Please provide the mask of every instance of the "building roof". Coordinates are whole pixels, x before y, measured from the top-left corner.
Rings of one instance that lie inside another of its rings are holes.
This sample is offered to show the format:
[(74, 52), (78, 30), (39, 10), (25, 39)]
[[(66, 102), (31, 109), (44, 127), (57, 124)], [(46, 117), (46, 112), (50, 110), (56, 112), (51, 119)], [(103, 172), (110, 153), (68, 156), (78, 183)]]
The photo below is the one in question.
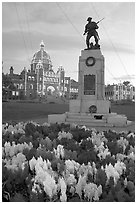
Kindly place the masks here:
[(36, 63), (36, 65), (39, 61), (40, 60), (41, 60), (43, 64), (48, 64), (52, 66), (52, 63), (49, 55), (44, 49), (45, 46), (43, 40), (40, 44), (40, 50), (36, 52), (33, 56), (31, 63), (31, 64)]
[(71, 80), (71, 88), (77, 88), (78, 90), (78, 82), (72, 79)]

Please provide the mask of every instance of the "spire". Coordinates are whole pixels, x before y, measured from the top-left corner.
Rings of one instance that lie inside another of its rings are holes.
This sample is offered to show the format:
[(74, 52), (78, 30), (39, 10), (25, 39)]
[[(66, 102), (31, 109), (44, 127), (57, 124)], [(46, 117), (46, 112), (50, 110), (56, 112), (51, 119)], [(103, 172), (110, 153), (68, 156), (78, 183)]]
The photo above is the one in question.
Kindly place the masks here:
[(10, 70), (10, 75), (14, 75), (13, 74), (14, 69), (11, 65)]
[(43, 41), (43, 39), (40, 44), (40, 48), (44, 50), (45, 45)]

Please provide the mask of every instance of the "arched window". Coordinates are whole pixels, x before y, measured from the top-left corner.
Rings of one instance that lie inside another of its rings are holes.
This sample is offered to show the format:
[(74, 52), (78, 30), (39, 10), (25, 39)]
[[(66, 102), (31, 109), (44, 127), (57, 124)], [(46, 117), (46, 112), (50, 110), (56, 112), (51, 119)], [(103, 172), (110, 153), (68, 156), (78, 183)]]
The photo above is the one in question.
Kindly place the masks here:
[(33, 84), (30, 84), (29, 89), (33, 89)]
[(23, 89), (23, 84), (20, 84), (20, 89)]
[(19, 84), (16, 84), (16, 88), (19, 89)]
[(16, 92), (16, 96), (19, 96), (19, 92), (17, 90)]
[(31, 76), (28, 76), (28, 80), (31, 80)]
[(42, 88), (41, 83), (39, 86), (39, 89), (41, 92)]

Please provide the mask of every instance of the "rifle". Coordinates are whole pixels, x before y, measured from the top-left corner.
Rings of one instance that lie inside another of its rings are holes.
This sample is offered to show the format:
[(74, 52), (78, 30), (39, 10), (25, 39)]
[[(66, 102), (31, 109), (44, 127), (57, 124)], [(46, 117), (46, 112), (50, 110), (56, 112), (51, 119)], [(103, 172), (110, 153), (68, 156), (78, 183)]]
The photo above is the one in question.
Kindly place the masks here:
[(100, 23), (104, 18), (103, 18), (96, 23), (96, 24)]

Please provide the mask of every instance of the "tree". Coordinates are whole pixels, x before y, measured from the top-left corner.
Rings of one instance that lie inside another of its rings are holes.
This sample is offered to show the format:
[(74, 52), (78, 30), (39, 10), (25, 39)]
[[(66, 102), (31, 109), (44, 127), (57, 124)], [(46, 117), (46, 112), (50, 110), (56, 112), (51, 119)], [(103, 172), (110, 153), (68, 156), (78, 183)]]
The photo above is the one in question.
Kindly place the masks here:
[(12, 91), (17, 89), (15, 88), (17, 87), (15, 87), (13, 82), (12, 81), (12, 80), (9, 75), (6, 74), (6, 76), (3, 72), (2, 75), (2, 98), (4, 99), (8, 99), (11, 94)]

